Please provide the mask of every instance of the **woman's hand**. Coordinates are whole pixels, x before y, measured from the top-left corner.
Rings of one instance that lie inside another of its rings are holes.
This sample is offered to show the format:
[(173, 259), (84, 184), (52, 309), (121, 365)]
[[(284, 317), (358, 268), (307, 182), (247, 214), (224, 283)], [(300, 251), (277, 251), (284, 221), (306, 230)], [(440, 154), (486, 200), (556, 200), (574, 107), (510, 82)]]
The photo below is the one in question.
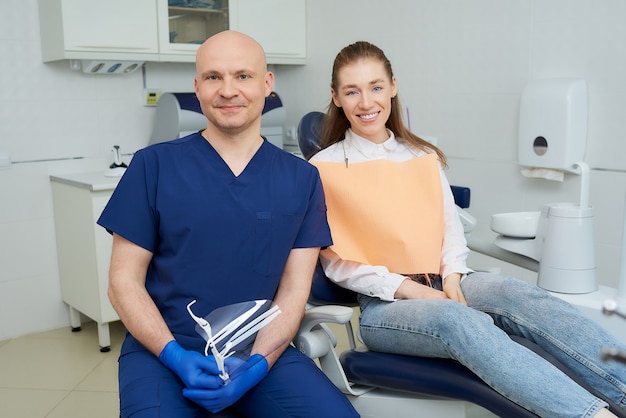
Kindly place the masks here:
[(454, 273), (445, 277), (443, 281), (443, 292), (449, 299), (454, 300), (467, 306), (467, 303), (465, 299), (460, 285), (462, 275), (458, 273)]
[(403, 281), (395, 292), (394, 297), (398, 299), (446, 299), (447, 297), (445, 293), (433, 288), (414, 281), (408, 278)]

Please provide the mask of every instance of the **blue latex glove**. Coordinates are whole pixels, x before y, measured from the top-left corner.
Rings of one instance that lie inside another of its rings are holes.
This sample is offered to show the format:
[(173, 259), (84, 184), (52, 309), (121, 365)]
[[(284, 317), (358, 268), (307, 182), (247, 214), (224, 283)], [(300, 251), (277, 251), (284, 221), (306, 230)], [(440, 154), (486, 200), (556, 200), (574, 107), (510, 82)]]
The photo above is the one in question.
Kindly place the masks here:
[(255, 354), (245, 362), (234, 357), (230, 357), (225, 360), (225, 366), (230, 376), (230, 381), (223, 386), (217, 389), (183, 389), (183, 396), (193, 401), (213, 413), (216, 413), (232, 405), (244, 395), (249, 390), (260, 382), (268, 374), (268, 364), (266, 358), (259, 354)]
[(163, 349), (159, 355), (160, 361), (171, 370), (176, 373), (186, 386), (190, 388), (215, 389), (220, 387), (224, 384), (223, 380), (219, 377), (220, 372), (216, 362), (213, 356), (204, 356), (200, 353), (195, 351), (186, 350), (173, 339)]

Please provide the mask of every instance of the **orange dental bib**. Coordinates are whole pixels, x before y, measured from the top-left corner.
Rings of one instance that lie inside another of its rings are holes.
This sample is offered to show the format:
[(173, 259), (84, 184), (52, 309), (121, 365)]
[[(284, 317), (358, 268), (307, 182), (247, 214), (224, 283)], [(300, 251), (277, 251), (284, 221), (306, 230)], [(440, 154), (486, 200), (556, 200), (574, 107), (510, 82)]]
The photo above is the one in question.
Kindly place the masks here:
[(328, 219), (334, 243), (331, 248), (343, 259), (374, 265), (386, 266), (392, 272), (405, 274), (420, 273), (439, 273), (443, 231), (443, 199), (437, 158), (435, 154), (430, 154), (402, 162), (378, 160), (348, 164), (333, 162), (312, 162), (319, 170), (324, 188), (328, 212)]

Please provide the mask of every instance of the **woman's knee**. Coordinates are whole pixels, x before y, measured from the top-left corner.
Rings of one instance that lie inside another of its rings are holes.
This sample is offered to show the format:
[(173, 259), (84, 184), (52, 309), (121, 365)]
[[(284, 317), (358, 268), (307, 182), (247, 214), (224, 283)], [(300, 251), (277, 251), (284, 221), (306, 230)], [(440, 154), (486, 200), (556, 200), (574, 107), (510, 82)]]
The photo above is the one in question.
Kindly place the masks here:
[(369, 316), (367, 312), (361, 322), (360, 326), (362, 338), (367, 346), (372, 350), (402, 354), (441, 357), (446, 357), (450, 355), (448, 347), (457, 345), (457, 341), (464, 341), (475, 332), (493, 327), (493, 319), (485, 314), (452, 300), (407, 300), (394, 302), (387, 309)]
[(490, 273), (477, 272), (468, 276), (461, 284), (463, 292), (469, 306), (475, 307), (494, 306), (498, 305), (506, 307), (513, 305), (518, 302), (541, 297), (545, 292), (533, 284), (508, 276)]

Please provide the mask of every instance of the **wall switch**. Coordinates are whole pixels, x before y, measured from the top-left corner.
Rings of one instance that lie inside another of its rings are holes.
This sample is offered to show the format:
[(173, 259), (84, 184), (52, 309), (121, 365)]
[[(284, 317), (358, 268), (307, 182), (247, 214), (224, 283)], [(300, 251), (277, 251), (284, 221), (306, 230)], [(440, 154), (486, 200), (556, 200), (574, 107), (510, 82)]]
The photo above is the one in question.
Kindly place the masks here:
[(10, 168), (11, 164), (11, 162), (10, 155), (7, 153), (1, 153), (0, 151), (0, 169), (6, 169)]
[(147, 106), (156, 106), (160, 97), (162, 93), (163, 92), (159, 89), (144, 89), (144, 105)]

